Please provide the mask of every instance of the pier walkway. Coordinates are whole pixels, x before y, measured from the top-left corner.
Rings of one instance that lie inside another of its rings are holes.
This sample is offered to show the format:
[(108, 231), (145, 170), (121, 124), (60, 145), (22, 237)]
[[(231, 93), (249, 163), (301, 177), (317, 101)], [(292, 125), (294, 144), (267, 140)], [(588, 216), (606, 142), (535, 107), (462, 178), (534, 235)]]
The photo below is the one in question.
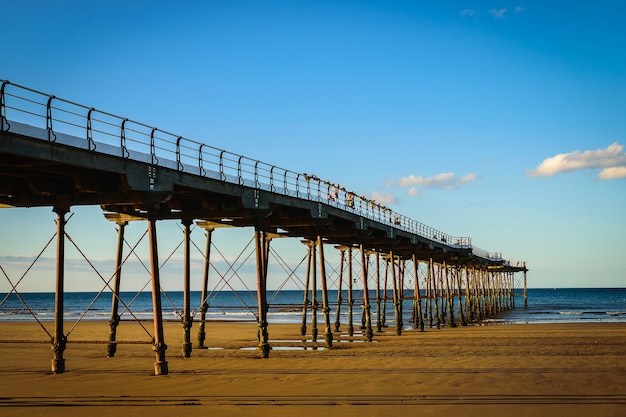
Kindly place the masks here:
[[(60, 374), (65, 368), (63, 353), (67, 339), (63, 327), (65, 216), (73, 206), (100, 205), (108, 219), (120, 225), (120, 252), (124, 226), (131, 220), (147, 221), (150, 238), (154, 323), (155, 374), (168, 374), (163, 337), (156, 225), (159, 220), (180, 219), (186, 231), (185, 248), (188, 256), (190, 226), (195, 223), (207, 230), (207, 264), (211, 232), (218, 227), (252, 227), (255, 231), (259, 335), (259, 353), (266, 358), (270, 351), (267, 328), (267, 299), (269, 248), (272, 238), (285, 237), (303, 240), (308, 248), (307, 292), (311, 291), (311, 301), (305, 296), (303, 308), (324, 314), (324, 337), (327, 348), (333, 345), (324, 256), (325, 246), (331, 245), (342, 252), (340, 272), (352, 257), (352, 251), (360, 253), (362, 302), (365, 337), (371, 341), (374, 335), (370, 299), (373, 270), (368, 270), (369, 256), (375, 256), (377, 278), (379, 261), (390, 275), (397, 332), (402, 332), (403, 275), (408, 261), (414, 268), (415, 325), (423, 330), (426, 308), (445, 309), (450, 325), (478, 320), (512, 306), (515, 273), (527, 271), (524, 263), (505, 260), (499, 252), (488, 252), (473, 245), (471, 238), (455, 236), (430, 227), (338, 185), (310, 174), (292, 171), (193, 140), (138, 122), (5, 81), (0, 80), (0, 202), (3, 207), (51, 207), (57, 215), (57, 250), (55, 331), (52, 337), (53, 352), (52, 371)], [(187, 298), (182, 321), (184, 330), (183, 353), (191, 355), (189, 332), (193, 320)], [(114, 346), (117, 311), (115, 295), (120, 285), (112, 285), (113, 305), (110, 341)], [(419, 288), (418, 269), (420, 261), (426, 264), (425, 288)], [(182, 280), (185, 292), (190, 292), (188, 258)], [(316, 300), (318, 279), (321, 284), (322, 301)], [(458, 305), (459, 315), (454, 317), (454, 305)], [(382, 288), (376, 280), (376, 294)], [(110, 348), (109, 355), (113, 356), (116, 349)], [(200, 319), (201, 330), (204, 325), (203, 315)], [(207, 294), (204, 281), (203, 300)], [(380, 324), (379, 311), (375, 315)]]

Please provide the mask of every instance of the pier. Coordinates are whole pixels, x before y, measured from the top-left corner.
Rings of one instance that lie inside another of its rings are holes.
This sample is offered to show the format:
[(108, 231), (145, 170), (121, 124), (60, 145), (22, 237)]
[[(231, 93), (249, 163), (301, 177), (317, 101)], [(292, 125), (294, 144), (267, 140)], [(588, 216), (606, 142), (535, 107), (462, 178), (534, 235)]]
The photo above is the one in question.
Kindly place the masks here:
[[(162, 222), (177, 221), (183, 229), (184, 267), (180, 286), (185, 295), (181, 318), (182, 356), (191, 358), (194, 346), (193, 323), (198, 321), (197, 348), (205, 347), (206, 312), (214, 229), (248, 228), (252, 235), (256, 276), (257, 352), (266, 359), (272, 350), (268, 320), (268, 289), (280, 286), (268, 272), (275, 239), (287, 238), (300, 245), (305, 256), (306, 276), (302, 300), (302, 336), (310, 329), (313, 343), (320, 337), (326, 349), (333, 348), (334, 334), (344, 326), (352, 338), (359, 331), (362, 338), (370, 343), (382, 329), (391, 325), (399, 337), (409, 325), (415, 332), (430, 328), (465, 326), (485, 320), (513, 307), (521, 281), (526, 304), (526, 265), (474, 246), (471, 237), (453, 236), (396, 212), (333, 182), (310, 174), (285, 169), (137, 122), (0, 79), (0, 205), (4, 207), (48, 207), (56, 213), (56, 270), (49, 273), (55, 281), (55, 312), (53, 332), (48, 332), (53, 353), (51, 369), (54, 374), (65, 372), (65, 352), (69, 338), (63, 321), (65, 285), (64, 274), (65, 247), (68, 242), (65, 226), (72, 206), (99, 206), (118, 231), (116, 275), (110, 280), (103, 279), (103, 293), (111, 293), (111, 316), (106, 355), (114, 358), (118, 345), (116, 334), (119, 324), (120, 292), (123, 270), (126, 227), (145, 227), (148, 238), (154, 328), (149, 332), (155, 357), (154, 368), (156, 376), (169, 373), (164, 337), (157, 226)], [(205, 231), (203, 288), (191, 289), (192, 230)], [(329, 252), (334, 250), (339, 257), (334, 281), (328, 280)], [(12, 293), (19, 296), (19, 280), (5, 275)], [(191, 290), (201, 290), (202, 300), (191, 301)], [(329, 290), (337, 290), (337, 299), (329, 299)], [(319, 336), (318, 320), (323, 322), (323, 336)], [(410, 306), (410, 320), (405, 320), (407, 302)], [(341, 323), (342, 312), (347, 312), (348, 323)]]

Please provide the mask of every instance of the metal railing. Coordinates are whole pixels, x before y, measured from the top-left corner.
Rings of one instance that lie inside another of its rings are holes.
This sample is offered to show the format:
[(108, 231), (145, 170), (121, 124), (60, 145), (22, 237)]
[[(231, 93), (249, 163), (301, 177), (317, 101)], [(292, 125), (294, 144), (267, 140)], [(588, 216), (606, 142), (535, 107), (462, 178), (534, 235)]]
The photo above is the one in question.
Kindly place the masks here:
[(320, 203), (340, 209), (389, 226), (394, 229), (405, 231), (451, 247), (472, 248), (474, 254), (488, 259), (501, 259), (500, 254), (495, 258), (487, 252), (472, 246), (470, 237), (455, 237), (395, 212), (375, 201), (359, 195), (336, 184), (305, 173), (298, 173), (240, 155), (168, 132), (151, 126), (50, 95), (0, 79), (0, 131), (11, 131), (11, 123), (16, 122), (45, 129), (46, 133), (44, 140), (55, 142), (61, 137), (72, 138), (71, 144), (95, 152), (111, 153), (123, 158), (138, 160), (188, 173)]

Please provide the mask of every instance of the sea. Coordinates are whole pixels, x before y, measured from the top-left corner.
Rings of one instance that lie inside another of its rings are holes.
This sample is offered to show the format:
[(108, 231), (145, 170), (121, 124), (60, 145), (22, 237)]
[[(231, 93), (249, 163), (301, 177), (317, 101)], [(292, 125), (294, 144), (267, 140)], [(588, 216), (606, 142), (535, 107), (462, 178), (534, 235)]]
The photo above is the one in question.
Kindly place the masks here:
[[(528, 289), (526, 308), (521, 290), (517, 290), (513, 308), (485, 321), (480, 324), (498, 324), (610, 322), (626, 322), (626, 288), (552, 288), (548, 289)], [(54, 321), (55, 293), (0, 293), (0, 321)], [(220, 321), (257, 322), (257, 295), (255, 291), (221, 291), (208, 294), (206, 301), (207, 306), (206, 321)], [(67, 321), (90, 320), (110, 321), (112, 304), (111, 293), (69, 292), (64, 295), (64, 317)], [(299, 323), (302, 319), (304, 292), (291, 290), (268, 291), (267, 297), (269, 306), (268, 323)], [(149, 292), (121, 292), (118, 312), (123, 320), (153, 320), (152, 296)], [(183, 314), (183, 291), (174, 291), (161, 294), (163, 317), (165, 321), (180, 321)], [(200, 316), (199, 310), (202, 303), (201, 293), (194, 291), (191, 295), (191, 313), (197, 320)], [(337, 308), (337, 290), (332, 290), (329, 294), (331, 321), (335, 321)], [(354, 321), (360, 320), (362, 299), (358, 293), (354, 293)], [(403, 306), (403, 322), (409, 324), (413, 300), (405, 300)], [(344, 291), (340, 314), (341, 323), (347, 323), (347, 295)], [(387, 320), (393, 320), (393, 301), (386, 301), (385, 309)], [(372, 320), (376, 319), (376, 299), (373, 291), (370, 296)], [(318, 322), (323, 320), (322, 313), (319, 309)], [(321, 293), (316, 296), (321, 305)], [(412, 297), (410, 290), (404, 297)]]

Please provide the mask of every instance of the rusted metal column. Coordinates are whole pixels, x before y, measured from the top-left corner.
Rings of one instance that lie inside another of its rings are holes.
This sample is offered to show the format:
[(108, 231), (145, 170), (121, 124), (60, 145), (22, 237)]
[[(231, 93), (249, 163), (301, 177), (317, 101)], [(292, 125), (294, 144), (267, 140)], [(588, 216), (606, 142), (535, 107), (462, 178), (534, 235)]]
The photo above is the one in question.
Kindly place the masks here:
[(326, 348), (332, 348), (333, 335), (331, 330), (330, 315), (330, 308), (328, 302), (328, 297), (327, 280), (325, 266), (325, 261), (323, 247), (323, 243), (321, 235), (317, 235), (317, 243), (319, 256), (320, 270), (320, 274), (322, 289), (322, 305), (324, 316), (325, 331), (324, 336)]
[(113, 289), (111, 307), (111, 314), (109, 324), (110, 328), (109, 337), (109, 343), (107, 346), (107, 357), (114, 357), (116, 352), (117, 345), (116, 340), (116, 331), (120, 321), (120, 315), (118, 314), (121, 279), (122, 260), (123, 254), (124, 235), (125, 227), (128, 223), (124, 221), (117, 222), (118, 228), (118, 240), (116, 258), (116, 266), (115, 279), (113, 285)]
[(354, 302), (353, 295), (353, 291), (352, 260), (352, 249), (350, 246), (348, 249), (348, 335), (352, 337), (354, 333), (353, 318), (353, 308)]
[(514, 282), (515, 278), (513, 272), (508, 272), (507, 275), (507, 296), (508, 300), (507, 305), (507, 309), (509, 310), (515, 307), (514, 288)]
[(450, 321), (449, 325), (453, 328), (456, 327), (456, 324), (454, 315), (453, 296), (454, 293), (451, 287), (450, 282), (451, 278), (450, 277), (451, 273), (450, 272), (450, 267), (444, 262), (444, 275), (446, 290), (446, 296), (448, 305), (448, 309), (450, 317)]
[(212, 233), (214, 228), (207, 226), (205, 227), (206, 235), (206, 242), (204, 266), (203, 283), (201, 293), (202, 303), (199, 310), (200, 314), (200, 320), (198, 334), (198, 348), (205, 349), (206, 347), (204, 343), (206, 339), (205, 327), (206, 315), (208, 308), (207, 298), (210, 264), (210, 257), (212, 241)]
[(306, 319), (309, 302), (308, 294), (309, 292), (310, 281), (311, 265), (314, 261), (312, 255), (313, 245), (311, 241), (306, 240), (306, 241), (301, 242), (307, 246), (307, 266), (305, 286), (304, 292), (303, 307), (301, 326), (300, 330), (302, 337), (306, 335), (307, 328)]
[(192, 348), (191, 337), (191, 329), (193, 322), (193, 318), (191, 315), (190, 278), (190, 236), (191, 232), (190, 227), (192, 220), (188, 219), (183, 219), (184, 231), (184, 293), (182, 325), (183, 327), (183, 334), (182, 353), (184, 358), (188, 358), (191, 357)]
[(526, 285), (526, 262), (524, 262), (524, 308), (528, 308), (528, 289)]
[(148, 219), (149, 238), (150, 248), (150, 255), (152, 283), (153, 322), (154, 321), (153, 349), (155, 353), (155, 364), (154, 362), (155, 375), (167, 375), (169, 371), (165, 355), (167, 347), (164, 340), (164, 335), (162, 314), (160, 277), (159, 272), (158, 249), (156, 226), (156, 217), (154, 212), (149, 212)]
[(377, 307), (376, 311), (377, 317), (376, 322), (377, 332), (382, 332), (381, 307), (380, 281), (380, 253), (376, 251), (376, 307)]
[(402, 324), (403, 316), (404, 318), (403, 312), (404, 290), (405, 266), (405, 261), (401, 259), (398, 259), (398, 314)]
[(368, 265), (366, 262), (366, 257), (365, 250), (361, 242), (360, 247), (362, 268), (363, 284), (363, 311), (365, 318), (365, 336), (370, 343), (373, 339), (373, 332), (371, 322), (371, 308), (369, 300), (368, 277)]
[(486, 290), (485, 292), (486, 282), (485, 272), (484, 268), (479, 268), (479, 288), (480, 286), (479, 295), (479, 320), (481, 321), (486, 318), (486, 303), (487, 305), (486, 298)]
[(399, 297), (398, 285), (396, 280), (397, 278), (395, 265), (395, 261), (392, 248), (389, 254), (391, 264), (393, 292), (394, 306), (394, 311), (396, 332), (397, 336), (402, 334), (402, 320), (400, 307), (401, 301)]
[(433, 308), (432, 285), (432, 269), (431, 271), (432, 258), (426, 266), (426, 314), (428, 318), (428, 327), (432, 328), (434, 326), (433, 317)]
[(267, 247), (269, 243), (265, 237), (265, 232), (256, 227), (255, 232), (256, 259), (257, 279), (258, 314), (258, 337), (259, 343), (257, 348), (263, 358), (269, 358), (270, 348), (268, 340), (267, 305), (266, 289), (267, 281)]
[[(369, 255), (365, 253), (365, 260), (362, 259), (361, 263), (362, 267), (362, 271), (364, 271), (367, 277), (369, 274)], [(366, 305), (364, 304), (362, 305), (361, 324), (361, 329), (362, 331), (366, 329), (366, 320), (367, 322), (366, 316), (366, 312), (365, 308), (362, 308)]]
[(53, 357), (51, 367), (52, 373), (59, 374), (65, 372), (65, 360), (63, 355), (66, 348), (67, 339), (64, 333), (64, 323), (63, 319), (64, 313), (64, 268), (65, 226), (66, 222), (65, 215), (69, 209), (66, 207), (56, 207), (52, 210), (57, 214), (56, 227), (57, 225), (57, 243), (56, 266), (56, 280), (55, 303), (55, 330), (53, 335), (51, 348), (53, 352)]
[(417, 257), (415, 253), (412, 254), (412, 259), (414, 270), (414, 275), (415, 279), (414, 290), (415, 294), (414, 295), (415, 301), (414, 299), (415, 304), (414, 308), (416, 312), (416, 325), (422, 333), (424, 330), (424, 322), (422, 312), (422, 307), (420, 290), (419, 283), (419, 274), (418, 261)]
[(340, 251), (340, 263), (338, 285), (337, 299), (336, 316), (335, 322), (334, 324), (335, 328), (335, 332), (340, 332), (340, 320), (342, 297), (343, 270), (344, 266), (345, 254), (345, 248), (341, 247), (337, 247)]
[(479, 299), (480, 291), (480, 270), (477, 271), (475, 264), (472, 268), (472, 322), (476, 322), (480, 320), (480, 297)]
[(311, 270), (311, 327), (312, 341), (316, 343), (318, 334), (317, 319), (318, 300), (317, 299), (317, 273), (316, 260), (317, 256), (316, 251), (316, 247), (314, 242), (312, 242), (311, 251), (312, 251)]
[(467, 326), (472, 320), (472, 315), (471, 311), (472, 307), (472, 291), (470, 285), (469, 271), (468, 270), (467, 265), (464, 266), (465, 280), (465, 304), (464, 302), (465, 310), (465, 318), (466, 316), (465, 322)]
[(430, 260), (430, 265), (432, 272), (431, 276), (432, 276), (433, 297), (435, 322), (436, 322), (436, 328), (439, 329), (441, 328), (441, 318), (439, 314), (439, 299), (436, 274), (435, 275), (434, 264), (432, 257)]
[(440, 263), (438, 270), (438, 285), (440, 297), (440, 321), (442, 325), (445, 324), (447, 315), (447, 306), (445, 293), (445, 289), (443, 280), (444, 274), (444, 266)]
[(458, 306), (459, 318), (463, 327), (468, 325), (466, 316), (464, 315), (463, 299), (467, 300), (466, 296), (467, 290), (466, 288), (465, 293), (465, 297), (462, 288), (463, 281), (462, 277), (463, 271), (458, 265), (455, 269), (456, 273), (455, 275), (457, 284)]
[(381, 321), (382, 327), (386, 327), (386, 312), (387, 300), (388, 294), (387, 296), (388, 281), (389, 261), (387, 257), (385, 260), (385, 271), (383, 289), (383, 301), (381, 317)]

